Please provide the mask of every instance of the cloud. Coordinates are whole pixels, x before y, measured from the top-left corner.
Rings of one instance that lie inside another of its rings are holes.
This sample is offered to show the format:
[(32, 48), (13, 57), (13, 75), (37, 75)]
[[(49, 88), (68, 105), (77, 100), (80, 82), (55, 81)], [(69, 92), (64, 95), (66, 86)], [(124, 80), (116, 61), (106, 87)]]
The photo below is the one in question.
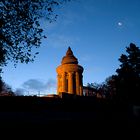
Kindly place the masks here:
[(54, 48), (58, 48), (63, 47), (74, 46), (72, 45), (76, 43), (74, 42), (80, 41), (78, 40), (80, 39), (69, 36), (67, 36), (63, 34), (62, 35), (56, 34), (51, 34), (48, 39), (48, 46), (50, 46)]
[(26, 90), (22, 88), (18, 88), (13, 92), (18, 96), (24, 95), (26, 91), (24, 91)]
[(44, 82), (38, 79), (29, 79), (29, 80), (24, 82), (23, 85), (22, 85), (25, 90), (28, 91), (40, 92), (44, 92), (48, 91), (52, 89), (56, 89), (56, 81), (54, 79), (50, 79), (46, 82)]
[(43, 82), (36, 79), (29, 79), (29, 80), (23, 83), (23, 87), (26, 89), (33, 90), (37, 90), (41, 91), (45, 90), (45, 84)]

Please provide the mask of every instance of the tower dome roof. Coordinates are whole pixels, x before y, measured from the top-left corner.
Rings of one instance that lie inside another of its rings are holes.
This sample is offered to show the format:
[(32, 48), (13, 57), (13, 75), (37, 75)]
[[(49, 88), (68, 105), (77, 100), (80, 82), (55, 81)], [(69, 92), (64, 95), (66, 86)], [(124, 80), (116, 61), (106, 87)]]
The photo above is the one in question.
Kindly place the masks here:
[(62, 66), (64, 64), (78, 64), (78, 61), (76, 57), (74, 56), (72, 51), (70, 47), (69, 46), (65, 56), (63, 57), (61, 62)]

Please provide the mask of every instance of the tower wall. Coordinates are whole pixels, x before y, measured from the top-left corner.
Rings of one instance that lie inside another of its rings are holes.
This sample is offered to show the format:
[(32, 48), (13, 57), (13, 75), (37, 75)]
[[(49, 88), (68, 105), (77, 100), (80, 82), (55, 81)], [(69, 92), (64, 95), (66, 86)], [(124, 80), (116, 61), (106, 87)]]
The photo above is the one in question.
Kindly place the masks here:
[[(58, 94), (64, 92), (64, 93), (80, 95), (82, 96), (83, 94), (83, 77), (82, 72), (83, 74), (83, 67), (79, 65), (78, 64), (77, 58), (75, 58), (72, 51), (68, 49), (68, 50), (65, 57), (63, 57), (61, 64), (61, 65), (56, 68), (57, 76), (57, 92)], [(63, 63), (66, 62), (68, 63)]]

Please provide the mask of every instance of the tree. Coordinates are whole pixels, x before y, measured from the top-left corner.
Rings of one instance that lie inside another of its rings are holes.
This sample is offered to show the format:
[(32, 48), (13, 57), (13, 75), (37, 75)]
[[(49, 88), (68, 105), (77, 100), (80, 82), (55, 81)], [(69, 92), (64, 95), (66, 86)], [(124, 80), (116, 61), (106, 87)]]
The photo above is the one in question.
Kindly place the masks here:
[(121, 61), (120, 69), (119, 67), (116, 71), (118, 75), (117, 88), (117, 94), (123, 99), (132, 102), (137, 102), (140, 98), (140, 65), (140, 48), (135, 45), (136, 44), (130, 43), (130, 46), (126, 48), (127, 55), (123, 54), (121, 56), (119, 59), (120, 63)]
[(6, 65), (9, 61), (13, 61), (15, 65), (19, 62), (24, 63), (32, 62), (38, 53), (33, 51), (32, 50), (39, 47), (41, 42), (41, 39), (47, 37), (43, 34), (43, 30), (40, 26), (40, 19), (43, 17), (47, 19), (47, 20), (51, 22), (56, 20), (57, 16), (54, 12), (54, 9), (58, 6), (65, 2), (71, 0), (1, 0), (0, 5), (0, 74), (2, 70), (2, 67)]
[(128, 54), (122, 54), (119, 59), (120, 63), (121, 61), (120, 67), (116, 70), (117, 74), (115, 75), (110, 76), (107, 78), (106, 78), (105, 82), (104, 82), (100, 84), (88, 84), (89, 88), (91, 86), (97, 89), (97, 93), (98, 93), (101, 95), (111, 99), (117, 99), (117, 101), (126, 102), (137, 104), (140, 100), (140, 48), (135, 45), (136, 44), (130, 43), (129, 47), (126, 47), (126, 53)]
[(116, 96), (117, 86), (116, 87), (117, 83), (117, 78), (118, 80), (117, 75), (111, 75), (113, 76), (109, 76), (108, 79), (107, 77), (102, 87), (103, 88), (104, 94), (106, 97), (106, 98), (110, 98), (111, 99), (115, 97)]
[(103, 83), (99, 84), (95, 82), (93, 83), (87, 83), (87, 87), (93, 89), (95, 93), (94, 93), (97, 98), (101, 98), (105, 97), (105, 94), (106, 90), (105, 89), (106, 85)]
[(15, 95), (10, 86), (8, 85), (0, 78), (0, 96), (15, 96)]
[(100, 84), (95, 83), (91, 84), (90, 85), (94, 87), (96, 89), (97, 93), (101, 95), (102, 97), (109, 98), (113, 98), (116, 94), (116, 86), (117, 76), (116, 75), (112, 75), (112, 76), (107, 77), (104, 82), (103, 82)]

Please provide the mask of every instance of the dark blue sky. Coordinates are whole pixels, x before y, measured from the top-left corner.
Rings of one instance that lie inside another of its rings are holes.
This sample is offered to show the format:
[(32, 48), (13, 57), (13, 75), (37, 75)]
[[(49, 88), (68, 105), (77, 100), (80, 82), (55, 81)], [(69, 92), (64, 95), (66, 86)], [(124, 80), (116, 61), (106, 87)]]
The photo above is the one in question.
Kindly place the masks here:
[[(45, 33), (46, 33), (48, 38), (42, 41), (41, 48), (37, 50), (40, 52), (34, 63), (27, 64), (18, 64), (17, 69), (14, 68), (13, 64), (10, 64), (6, 67), (4, 69), (3, 79), (15, 90), (18, 88), (22, 89), (26, 88), (26, 92), (36, 93), (40, 90), (42, 94), (55, 93), (56, 91), (56, 68), (61, 62), (62, 57), (64, 56), (69, 45), (72, 49), (75, 55), (78, 58), (79, 62), (84, 68), (83, 79), (84, 85), (95, 82), (100, 83), (104, 81), (108, 76), (115, 74), (115, 70), (119, 67), (119, 63), (118, 59), (122, 53), (125, 53), (125, 47), (128, 46), (132, 42), (139, 46), (140, 46), (140, 0), (76, 0), (76, 2), (72, 2), (68, 3), (57, 9), (58, 14), (58, 18), (56, 22), (50, 24), (43, 20), (41, 22)], [(34, 86), (38, 83), (39, 86)]]

